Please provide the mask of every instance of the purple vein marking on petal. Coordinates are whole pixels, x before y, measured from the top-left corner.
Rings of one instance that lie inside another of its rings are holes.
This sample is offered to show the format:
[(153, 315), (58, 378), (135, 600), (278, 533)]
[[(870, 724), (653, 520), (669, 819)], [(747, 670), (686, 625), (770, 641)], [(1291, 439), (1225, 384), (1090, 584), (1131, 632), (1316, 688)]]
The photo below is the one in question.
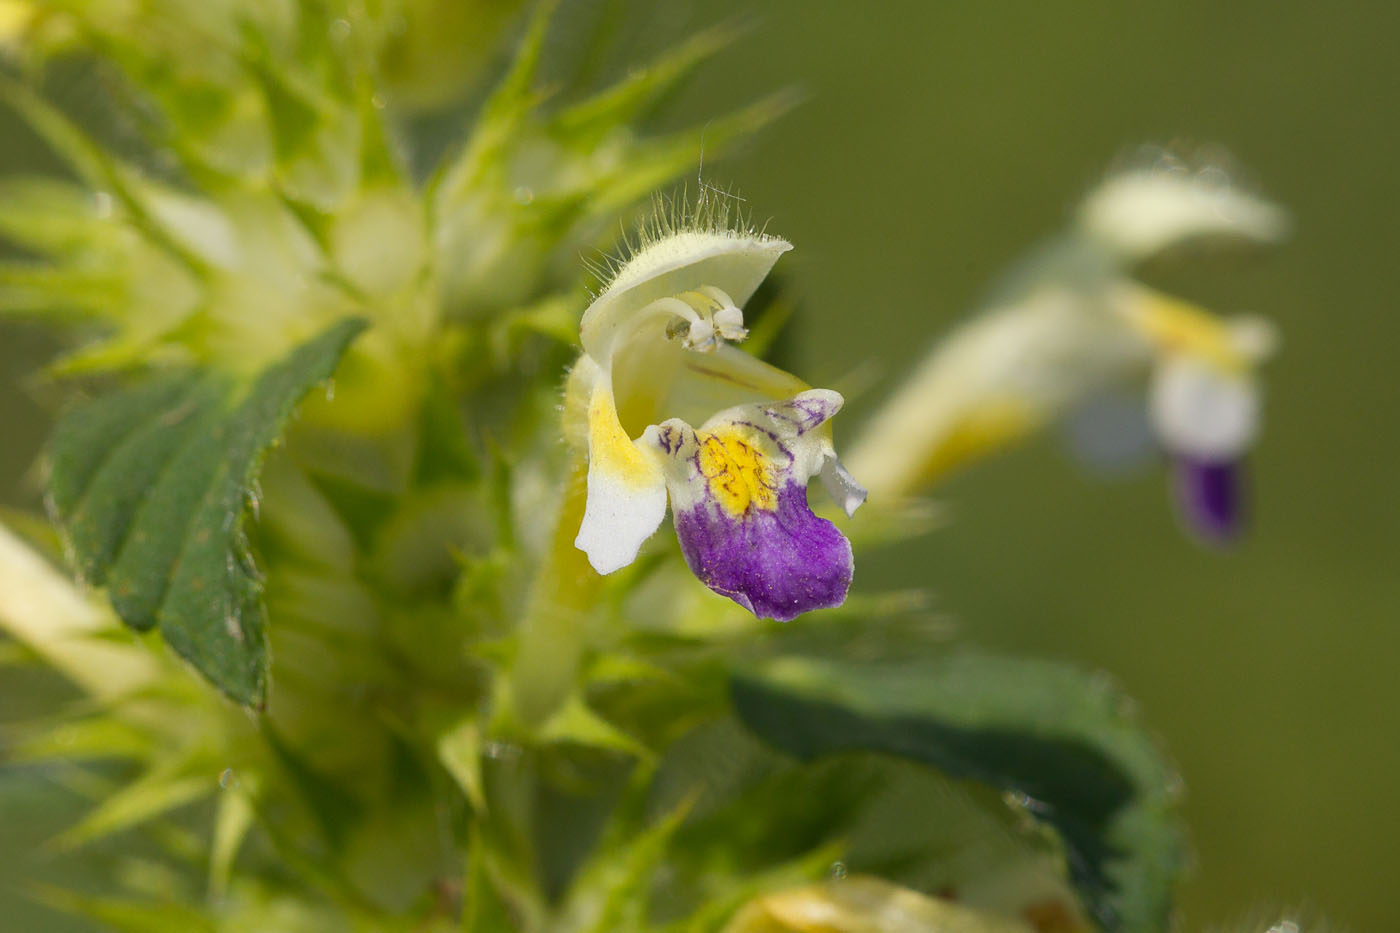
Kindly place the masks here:
[[(799, 436), (828, 419), (831, 415), (830, 406), (816, 400), (808, 399), (802, 400), (792, 399), (782, 403), (766, 408), (765, 412), (769, 417), (787, 422), (796, 428), (795, 433)], [(792, 411), (800, 412), (796, 416), (790, 413)]]
[(1174, 485), (1178, 504), (1184, 520), (1196, 534), (1207, 541), (1225, 543), (1237, 537), (1242, 525), (1242, 486), (1240, 464), (1234, 461), (1214, 462), (1185, 457), (1176, 459)]
[(714, 591), (729, 597), (758, 617), (787, 621), (807, 611), (838, 606), (844, 601), (854, 572), (851, 545), (832, 522), (816, 517), (807, 506), (805, 486), (788, 481), (779, 492), (776, 510), (751, 509), (739, 517), (731, 516), (715, 503), (705, 500), (675, 515), (676, 530), (688, 564), (697, 577)]
[(732, 425), (747, 427), (759, 433), (767, 436), (790, 463), (796, 459), (782, 437), (775, 432), (749, 421), (733, 421)]
[(794, 416), (788, 413), (783, 408), (776, 406), (765, 408), (764, 413), (770, 418), (788, 423), (795, 428), (795, 433), (799, 436), (805, 431), (803, 419)]

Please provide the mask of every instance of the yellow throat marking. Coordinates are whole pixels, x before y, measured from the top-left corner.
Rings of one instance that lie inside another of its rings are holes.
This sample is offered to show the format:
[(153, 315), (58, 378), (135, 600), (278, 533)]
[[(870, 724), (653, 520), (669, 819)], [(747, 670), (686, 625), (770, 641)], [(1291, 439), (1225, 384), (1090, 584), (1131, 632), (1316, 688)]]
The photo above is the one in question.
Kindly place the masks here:
[(618, 418), (610, 387), (600, 386), (595, 388), (590, 400), (588, 415), (590, 458), (624, 480), (635, 485), (646, 485), (658, 476), (658, 468), (641, 453), (624, 430)]
[(751, 507), (771, 511), (777, 508), (778, 477), (770, 459), (752, 443), (733, 430), (701, 433), (698, 457), (699, 470), (708, 484), (710, 493), (730, 515), (743, 516)]

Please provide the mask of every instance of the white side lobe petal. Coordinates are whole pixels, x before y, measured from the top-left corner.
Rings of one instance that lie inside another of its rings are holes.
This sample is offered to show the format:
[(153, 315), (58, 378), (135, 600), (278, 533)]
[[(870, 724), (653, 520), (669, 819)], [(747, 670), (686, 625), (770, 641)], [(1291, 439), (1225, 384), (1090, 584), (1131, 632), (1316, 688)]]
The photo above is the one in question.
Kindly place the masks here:
[(841, 507), (848, 517), (853, 516), (855, 512), (867, 499), (867, 491), (845, 468), (832, 450), (827, 450), (824, 455), (819, 475), (821, 481), (829, 496)]
[(634, 561), (643, 542), (653, 534), (664, 518), (666, 507), (666, 487), (663, 473), (654, 456), (638, 448), (627, 436), (618, 420), (609, 382), (604, 378), (594, 385), (588, 413), (589, 463), (585, 512), (574, 544), (586, 554), (595, 571), (605, 575), (622, 568)]
[(664, 479), (653, 485), (641, 486), (629, 483), (617, 475), (591, 464), (587, 482), (587, 504), (575, 545), (586, 553), (590, 563), (597, 572), (605, 575), (627, 566), (635, 560), (641, 546), (657, 529), (664, 517), (666, 508), (666, 490)]

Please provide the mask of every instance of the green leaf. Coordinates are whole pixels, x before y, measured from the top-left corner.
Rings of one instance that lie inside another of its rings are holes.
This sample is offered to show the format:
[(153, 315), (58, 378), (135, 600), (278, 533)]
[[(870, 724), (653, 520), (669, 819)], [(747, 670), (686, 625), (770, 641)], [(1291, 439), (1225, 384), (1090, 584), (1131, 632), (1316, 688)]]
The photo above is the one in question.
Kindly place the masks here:
[(1149, 736), (1133, 720), (1122, 696), (1105, 681), (1063, 664), (960, 653), (915, 661), (863, 664), (788, 657), (733, 677), (732, 690), (738, 715), (753, 732), (775, 747), (804, 759), (853, 750), (877, 751), (928, 764), (952, 776), (972, 779), (1016, 795), (1034, 818), (1055, 831), (1065, 848), (1070, 876), (1089, 910), (1106, 930), (1160, 930), (1168, 927), (1173, 885), (1186, 859), (1186, 844), (1176, 807), (1178, 779)]
[(275, 141), (277, 177), (284, 193), (293, 200), (326, 214), (338, 209), (360, 182), (361, 116), (348, 101), (337, 99), (279, 68), (270, 50), (259, 49), (251, 70), (261, 85), (268, 107)]
[(751, 873), (734, 880), (713, 893), (689, 916), (675, 921), (662, 928), (666, 933), (707, 933), (717, 930), (747, 902), (765, 893), (811, 882), (826, 875), (832, 865), (841, 856), (842, 846), (839, 842), (821, 846), (799, 858), (788, 861), (769, 869)]
[(453, 394), (440, 378), (434, 378), (425, 394), (421, 418), (420, 438), (415, 467), (415, 480), (424, 485), (436, 482), (470, 482), (480, 478), (481, 468), (466, 431), (464, 421)]
[(89, 897), (56, 887), (45, 885), (33, 888), (35, 898), (53, 908), (100, 922), (104, 928), (135, 933), (212, 933), (217, 928), (214, 920), (194, 907), (173, 903), (159, 903), (126, 899)]
[(585, 100), (562, 111), (556, 119), (556, 126), (569, 136), (596, 142), (604, 133), (617, 127), (635, 123), (649, 107), (670, 91), (700, 63), (730, 43), (739, 31), (733, 26), (720, 26), (700, 32), (681, 44), (668, 50), (647, 65), (630, 70), (627, 77)]
[(104, 223), (98, 200), (92, 193), (69, 181), (43, 177), (10, 176), (0, 180), (0, 235), (17, 245), (37, 253), (51, 255), (74, 251), (102, 237)]
[(48, 5), (74, 21), (70, 27), (88, 48), (114, 67), (113, 98), (122, 102), (137, 99), (131, 128), (145, 136), (152, 148), (180, 158), (191, 175), (214, 173), (248, 176), (267, 164), (269, 147), (266, 109), (237, 59), (240, 33), (236, 23), (256, 17), (246, 6), (164, 6), (157, 17), (132, 16), (107, 5), (75, 0), (49, 0)]
[(481, 762), (484, 744), (480, 726), (473, 718), (465, 718), (438, 736), (436, 742), (436, 751), (438, 759), (466, 796), (473, 809), (482, 814), (486, 808)]
[(366, 326), (363, 320), (347, 318), (266, 368), (247, 387), (228, 374), (206, 370), (167, 373), (78, 407), (61, 419), (52, 442), (50, 495), (80, 573), (90, 584), (105, 585), (115, 610), (128, 625), (142, 631), (157, 625), (168, 644), (222, 691), (243, 705), (261, 707), (265, 697), (267, 668), (265, 614), (259, 600), (261, 588), (241, 527), (245, 504), (252, 499), (263, 456), (279, 436), (297, 403), (312, 387), (330, 377), (350, 341)]
[(483, 104), (471, 135), (457, 154), (442, 163), (428, 187), (428, 194), (439, 211), (448, 212), (462, 199), (481, 174), (508, 147), (515, 132), (537, 102), (537, 97), (530, 89), (536, 77), (548, 27), (558, 0), (538, 0), (509, 68)]
[(371, 549), (381, 529), (392, 516), (397, 505), (397, 498), (392, 494), (357, 482), (353, 479), (322, 472), (309, 471), (307, 478), (311, 485), (321, 496), (352, 537), (360, 549), (367, 552)]
[(560, 911), (561, 927), (583, 933), (604, 933), (615, 930), (636, 930), (646, 928), (649, 888), (658, 870), (662, 866), (668, 845), (690, 808), (690, 801), (685, 801), (652, 825), (631, 835), (611, 834), (596, 847), (594, 854), (574, 878)]
[(55, 839), (54, 845), (61, 850), (74, 848), (149, 821), (207, 796), (217, 789), (217, 775), (184, 773), (188, 763), (181, 761), (168, 765), (160, 765), (131, 783), (104, 797), (99, 805), (80, 822)]
[(153, 213), (151, 200), (158, 187), (142, 178), (141, 174), (106, 151), (62, 112), (41, 98), (28, 87), (0, 75), (0, 103), (10, 106), (93, 191), (109, 191), (130, 214), (136, 226), (149, 240), (180, 260), (190, 271), (203, 275), (207, 269), (207, 262), (179, 241)]
[(283, 784), (294, 791), (330, 848), (337, 851), (343, 849), (347, 834), (363, 814), (353, 794), (344, 786), (316, 770), (264, 719), (261, 735), (279, 766)]
[(701, 163), (704, 159), (725, 156), (738, 141), (753, 134), (781, 116), (797, 102), (798, 95), (786, 91), (770, 95), (742, 109), (710, 121), (703, 126), (632, 142), (611, 169), (569, 189), (538, 197), (533, 205), (537, 216), (546, 217), (551, 210), (572, 222), (571, 214), (607, 217), (625, 209)]
[[(499, 856), (491, 851), (478, 823), (470, 828), (463, 891), (463, 906), (459, 929), (465, 933), (480, 933), (515, 928), (525, 928), (517, 915), (525, 912), (514, 905), (534, 903), (531, 892), (516, 883), (510, 871), (503, 868)], [(543, 913), (537, 909), (531, 914)], [(510, 895), (516, 896), (512, 902)]]
[(111, 307), (114, 295), (121, 295), (125, 283), (110, 271), (101, 269), (41, 264), (27, 261), (8, 262), (0, 261), (0, 315), (67, 315), (75, 318), (98, 313)]
[(11, 760), (30, 762), (60, 761), (73, 762), (87, 759), (126, 758), (139, 761), (152, 759), (163, 741), (163, 737), (151, 734), (115, 716), (98, 715), (88, 718), (64, 721), (21, 738), (10, 750)]
[(211, 899), (220, 900), (227, 894), (236, 856), (254, 821), (255, 811), (251, 798), (260, 782), (257, 774), (245, 774), (241, 777), (230, 781), (228, 787), (222, 787), (218, 801), (209, 853), (209, 892)]
[(582, 698), (573, 693), (539, 728), (539, 737), (546, 741), (573, 743), (596, 748), (607, 749), (633, 755), (646, 761), (652, 753), (637, 740), (590, 709)]

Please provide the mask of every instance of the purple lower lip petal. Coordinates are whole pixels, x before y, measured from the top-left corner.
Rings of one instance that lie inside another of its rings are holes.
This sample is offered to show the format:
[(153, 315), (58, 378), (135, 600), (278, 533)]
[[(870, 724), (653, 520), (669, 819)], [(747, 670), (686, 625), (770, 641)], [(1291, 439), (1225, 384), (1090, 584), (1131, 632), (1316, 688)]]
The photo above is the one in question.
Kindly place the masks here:
[(1176, 459), (1174, 483), (1176, 498), (1183, 519), (1198, 536), (1209, 542), (1224, 543), (1237, 539), (1243, 524), (1242, 465), (1233, 461), (1214, 462), (1186, 457)]
[(732, 516), (713, 502), (703, 500), (693, 508), (678, 511), (675, 517), (676, 530), (687, 562), (695, 575), (711, 589), (730, 598), (759, 617), (787, 621), (806, 611), (837, 606), (843, 603), (854, 572), (851, 545), (834, 524), (813, 514), (807, 505), (805, 487), (789, 481), (779, 492), (776, 509), (751, 509), (741, 516)]

